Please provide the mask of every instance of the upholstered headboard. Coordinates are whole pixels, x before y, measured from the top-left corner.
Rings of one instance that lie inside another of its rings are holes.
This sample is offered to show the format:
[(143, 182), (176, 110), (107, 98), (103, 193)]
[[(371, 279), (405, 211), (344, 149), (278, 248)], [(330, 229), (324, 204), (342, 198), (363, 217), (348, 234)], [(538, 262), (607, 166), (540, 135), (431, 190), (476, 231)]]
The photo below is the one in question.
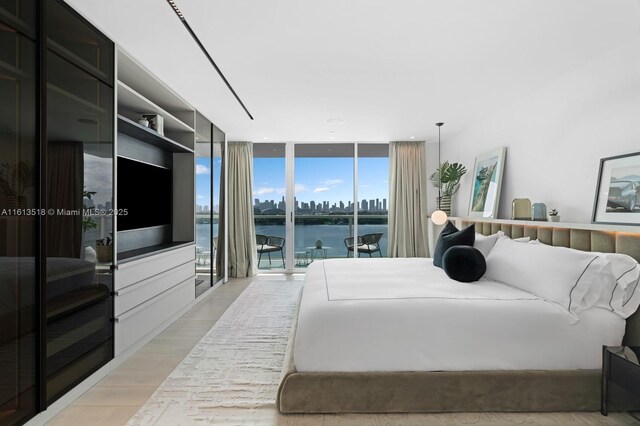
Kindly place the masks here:
[[(457, 224), (464, 228), (474, 223), (477, 232), (487, 236), (502, 231), (512, 238), (529, 237), (550, 245), (573, 248), (578, 250), (611, 253), (620, 253), (629, 255), (640, 263), (640, 230), (635, 227), (629, 227), (582, 224), (560, 224), (545, 222), (538, 222), (522, 221), (458, 219)], [(627, 345), (640, 345), (640, 310), (627, 319), (626, 331), (623, 343)]]

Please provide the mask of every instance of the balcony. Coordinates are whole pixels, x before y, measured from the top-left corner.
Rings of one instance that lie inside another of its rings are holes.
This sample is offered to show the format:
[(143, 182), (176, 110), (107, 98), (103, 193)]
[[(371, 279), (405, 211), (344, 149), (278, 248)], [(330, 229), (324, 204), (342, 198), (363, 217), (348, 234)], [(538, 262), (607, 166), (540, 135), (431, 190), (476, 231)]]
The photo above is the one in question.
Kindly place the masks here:
[[(345, 238), (353, 236), (355, 228), (353, 215), (340, 213), (334, 214), (299, 214), (295, 216), (294, 242), (293, 247), (288, 240), (284, 246), (283, 253), (285, 260), (287, 256), (287, 250), (294, 250), (294, 263), (293, 268), (305, 268), (311, 263), (320, 259), (347, 258), (347, 249), (344, 243)], [(388, 229), (386, 212), (377, 213), (359, 212), (358, 217), (358, 235), (380, 232), (383, 233), (380, 243), (381, 251), (373, 255), (377, 257), (386, 257)], [(256, 234), (286, 238), (285, 214), (255, 214), (255, 220)], [(270, 252), (270, 260), (268, 254), (263, 254), (260, 259), (259, 270), (282, 270), (284, 266), (280, 252)], [(316, 248), (318, 241), (321, 241), (321, 248)], [(360, 255), (369, 257), (366, 253)]]

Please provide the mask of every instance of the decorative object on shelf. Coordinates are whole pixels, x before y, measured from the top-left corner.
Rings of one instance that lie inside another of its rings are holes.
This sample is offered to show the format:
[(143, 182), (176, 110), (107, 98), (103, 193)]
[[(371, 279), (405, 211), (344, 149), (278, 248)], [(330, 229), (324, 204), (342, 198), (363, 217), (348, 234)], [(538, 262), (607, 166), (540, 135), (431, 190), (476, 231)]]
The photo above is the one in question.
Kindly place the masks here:
[(97, 260), (97, 253), (94, 248), (90, 246), (86, 246), (84, 249), (84, 255), (83, 259), (86, 261), (93, 262), (95, 263)]
[(501, 147), (496, 149), (483, 153), (476, 157), (475, 162), (468, 216), (472, 217), (495, 218), (497, 217), (504, 166), (506, 154), (506, 147)]
[(531, 216), (532, 208), (531, 201), (527, 198), (515, 198), (512, 203), (512, 213), (511, 220), (531, 220)]
[(435, 124), (438, 128), (438, 161), (439, 167), (429, 178), (437, 189), (438, 187), (437, 209), (431, 216), (433, 223), (437, 225), (442, 225), (447, 221), (447, 217), (451, 214), (451, 197), (458, 191), (460, 179), (466, 172), (466, 168), (462, 165), (458, 163), (440, 162), (441, 142), (441, 128), (444, 122), (439, 122)]
[(549, 211), (549, 220), (552, 222), (558, 222), (560, 221), (560, 217), (558, 211), (555, 209), (551, 209), (551, 211)]
[(139, 124), (144, 127), (149, 127), (149, 122), (146, 118), (142, 118), (138, 120), (138, 124)]
[(592, 222), (629, 225), (640, 225), (640, 152), (600, 159), (600, 165), (592, 218)]
[(322, 240), (318, 239), (319, 240), (316, 240), (315, 244), (315, 248), (318, 249), (322, 249), (323, 245), (323, 244)]
[(111, 237), (105, 237), (96, 241), (96, 250), (97, 258), (98, 262), (112, 262), (113, 258), (113, 241)]
[(547, 221), (547, 207), (545, 203), (535, 203), (532, 205), (531, 216), (532, 220), (537, 221)]
[(460, 184), (460, 180), (467, 170), (464, 166), (458, 163), (450, 163), (446, 161), (440, 164), (440, 167), (429, 177), (435, 187), (439, 188), (438, 209), (443, 211), (449, 215), (451, 214), (451, 197), (458, 191)]
[(164, 135), (164, 118), (157, 114), (142, 114), (142, 118), (147, 120), (149, 123), (149, 127), (160, 135)]

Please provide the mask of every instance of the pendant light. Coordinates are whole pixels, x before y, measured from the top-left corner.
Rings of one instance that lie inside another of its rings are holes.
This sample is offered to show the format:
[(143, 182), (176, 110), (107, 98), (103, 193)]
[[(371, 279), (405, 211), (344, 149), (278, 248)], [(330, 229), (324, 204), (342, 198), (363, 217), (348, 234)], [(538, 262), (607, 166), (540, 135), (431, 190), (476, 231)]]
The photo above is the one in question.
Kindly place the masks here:
[[(431, 218), (432, 222), (436, 225), (443, 225), (447, 222), (448, 218), (447, 214), (442, 210), (440, 209), (441, 197), (441, 185), (442, 187), (441, 180), (442, 176), (439, 176), (438, 195), (438, 209), (431, 214)], [(441, 144), (440, 130), (442, 125), (445, 123), (439, 122), (435, 123), (438, 128), (438, 170), (440, 170), (441, 164), (440, 160)]]

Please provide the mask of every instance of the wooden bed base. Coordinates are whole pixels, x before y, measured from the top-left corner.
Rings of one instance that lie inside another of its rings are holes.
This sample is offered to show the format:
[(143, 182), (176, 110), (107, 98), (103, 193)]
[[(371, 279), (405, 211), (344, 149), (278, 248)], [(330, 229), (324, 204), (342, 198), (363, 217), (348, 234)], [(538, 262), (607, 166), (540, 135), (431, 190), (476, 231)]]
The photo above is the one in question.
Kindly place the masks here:
[[(598, 411), (600, 407), (601, 370), (490, 371), (376, 372), (343, 373), (339, 372), (297, 372), (293, 360), (293, 345), (297, 323), (297, 312), (293, 324), (277, 397), (277, 406), (281, 413), (323, 413), (462, 412), (499, 411), (532, 412), (549, 411)], [(476, 221), (477, 231), (488, 234), (502, 230), (515, 237), (526, 234), (534, 238), (539, 237), (551, 244), (574, 247), (588, 251), (624, 252), (638, 259), (640, 255), (640, 234), (599, 229), (579, 229), (544, 225), (540, 227), (515, 225), (506, 221), (489, 222)], [(640, 344), (640, 312), (627, 319), (624, 344)], [(464, 225), (472, 223), (464, 220)]]

